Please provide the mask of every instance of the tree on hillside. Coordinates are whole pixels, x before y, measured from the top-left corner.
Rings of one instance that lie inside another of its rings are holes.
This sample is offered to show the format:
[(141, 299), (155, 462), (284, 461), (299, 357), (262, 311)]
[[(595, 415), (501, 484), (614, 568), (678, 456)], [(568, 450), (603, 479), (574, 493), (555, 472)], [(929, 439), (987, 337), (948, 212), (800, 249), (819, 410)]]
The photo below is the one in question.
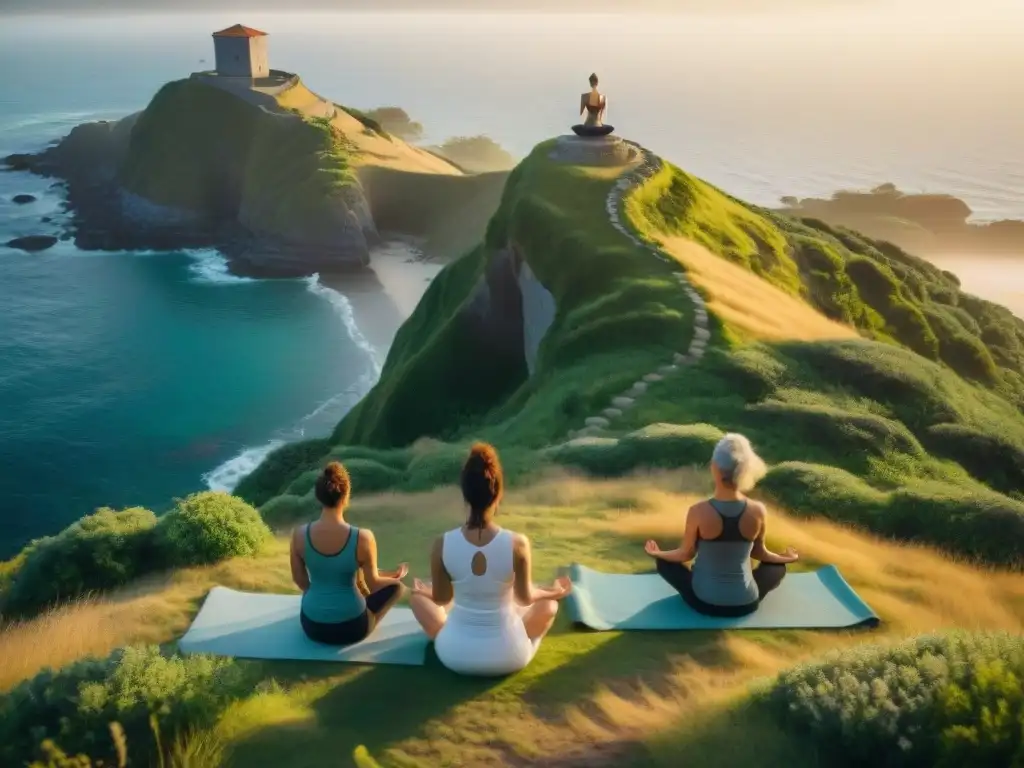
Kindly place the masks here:
[(423, 133), (423, 125), (413, 120), (403, 108), (391, 106), (384, 106), (365, 112), (367, 116), (380, 124), (385, 131), (397, 137), (407, 141), (416, 141), (420, 139)]
[(514, 167), (516, 162), (514, 157), (493, 140), (485, 135), (467, 137), (452, 137), (439, 146), (434, 148), (434, 151), (469, 171), (482, 172), (504, 170)]

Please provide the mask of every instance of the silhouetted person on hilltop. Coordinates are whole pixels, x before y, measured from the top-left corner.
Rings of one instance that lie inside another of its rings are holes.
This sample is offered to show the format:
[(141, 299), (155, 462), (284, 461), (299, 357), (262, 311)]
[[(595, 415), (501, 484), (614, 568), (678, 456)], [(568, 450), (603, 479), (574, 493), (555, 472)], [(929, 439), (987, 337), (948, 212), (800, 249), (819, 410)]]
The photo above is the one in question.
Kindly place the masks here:
[[(765, 595), (780, 585), (786, 573), (786, 564), (798, 560), (798, 554), (790, 547), (782, 555), (771, 552), (765, 544), (767, 512), (763, 504), (745, 497), (744, 492), (750, 490), (765, 475), (765, 466), (745, 436), (727, 433), (713, 450), (711, 471), (715, 484), (714, 497), (691, 506), (687, 513), (683, 537), (678, 549), (663, 552), (653, 540), (645, 542), (645, 552), (656, 559), (658, 574), (675, 588), (689, 605), (700, 613), (717, 616), (741, 616), (754, 612)], [(751, 566), (751, 557), (761, 562), (755, 570)], [(692, 568), (686, 564), (694, 559)]]
[(472, 447), (461, 474), (462, 493), (469, 510), (466, 524), (448, 532), (435, 542), (431, 556), (432, 584), (416, 580), (409, 604), (427, 635), (435, 641), (435, 650), (440, 662), (453, 671), (469, 675), (505, 675), (526, 668), (555, 619), (559, 600), (571, 592), (571, 582), (563, 577), (546, 589), (532, 585), (530, 541), (525, 536), (500, 528), (494, 521), (503, 492), (503, 473), (495, 448), (480, 442)]
[(320, 519), (295, 529), (291, 539), (291, 569), (294, 582), (303, 591), (300, 620), (306, 635), (314, 641), (332, 645), (350, 645), (365, 639), (404, 592), (402, 580), (409, 570), (405, 563), (393, 572), (378, 571), (376, 540), (371, 531), (350, 525), (343, 518), (350, 499), (351, 485), (348, 473), (339, 462), (330, 462), (315, 483), (315, 496), (322, 506)]

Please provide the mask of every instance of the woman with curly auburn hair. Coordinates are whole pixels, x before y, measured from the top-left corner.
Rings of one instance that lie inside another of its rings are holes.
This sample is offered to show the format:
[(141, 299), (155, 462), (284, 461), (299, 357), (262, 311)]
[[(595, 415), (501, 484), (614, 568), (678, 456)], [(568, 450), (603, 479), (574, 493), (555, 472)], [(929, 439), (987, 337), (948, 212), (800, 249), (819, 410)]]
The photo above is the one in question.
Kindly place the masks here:
[(349, 525), (344, 518), (351, 494), (351, 481), (342, 463), (330, 462), (315, 483), (315, 496), (323, 507), (319, 519), (294, 530), (291, 540), (291, 568), (294, 582), (302, 591), (300, 620), (306, 635), (314, 641), (332, 645), (350, 645), (365, 639), (404, 592), (402, 580), (408, 572), (407, 564), (401, 564), (395, 572), (383, 572), (378, 569), (376, 540), (370, 530)]
[(469, 675), (505, 675), (523, 669), (532, 659), (555, 618), (560, 600), (570, 593), (571, 583), (564, 577), (545, 589), (532, 584), (530, 543), (527, 537), (499, 527), (494, 521), (503, 493), (504, 477), (496, 450), (486, 443), (474, 444), (461, 472), (461, 489), (469, 512), (465, 524), (446, 533), (435, 542), (431, 557), (432, 584), (415, 581), (409, 604), (427, 635), (435, 641), (435, 650), (440, 662), (453, 671)]

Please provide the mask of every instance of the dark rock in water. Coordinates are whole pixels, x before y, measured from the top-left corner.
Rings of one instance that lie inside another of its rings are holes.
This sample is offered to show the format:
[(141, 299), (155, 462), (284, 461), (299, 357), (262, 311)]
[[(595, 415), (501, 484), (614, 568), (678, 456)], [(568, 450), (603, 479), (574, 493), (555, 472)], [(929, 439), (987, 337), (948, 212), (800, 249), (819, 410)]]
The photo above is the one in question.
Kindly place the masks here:
[(34, 195), (28, 194), (17, 194), (12, 198), (12, 202), (16, 204), (22, 205), (34, 202), (38, 199)]
[(46, 223), (50, 223), (53, 221), (52, 217), (48, 216), (45, 216), (41, 217), (41, 222)]
[(32, 235), (18, 238), (11, 240), (6, 243), (7, 247), (20, 249), (29, 252), (36, 252), (45, 250), (50, 248), (58, 242), (58, 237), (47, 235)]
[(64, 233), (66, 234), (61, 235), (59, 239), (62, 242), (66, 242), (72, 240), (73, 236), (69, 233)]
[(9, 170), (18, 171), (27, 171), (32, 170), (33, 165), (32, 163), (34, 156), (27, 154), (10, 154), (3, 160)]

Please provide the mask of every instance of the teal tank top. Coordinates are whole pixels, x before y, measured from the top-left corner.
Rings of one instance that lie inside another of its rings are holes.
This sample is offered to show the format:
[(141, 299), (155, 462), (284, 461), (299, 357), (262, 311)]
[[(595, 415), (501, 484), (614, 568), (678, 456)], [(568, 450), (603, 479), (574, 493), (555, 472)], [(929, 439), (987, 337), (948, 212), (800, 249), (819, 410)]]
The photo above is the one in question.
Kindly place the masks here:
[(349, 539), (339, 553), (332, 555), (324, 555), (317, 551), (312, 542), (309, 528), (307, 524), (304, 558), (310, 581), (309, 587), (302, 597), (301, 604), (302, 613), (313, 622), (333, 624), (344, 622), (359, 617), (366, 609), (365, 599), (355, 584), (359, 567), (357, 558), (359, 529), (351, 525)]
[(698, 539), (696, 557), (692, 569), (693, 578), (692, 583), (694, 594), (707, 604), (726, 607), (750, 605), (758, 601), (759, 593), (752, 571), (750, 559), (753, 543), (743, 537), (739, 529), (739, 521), (747, 505), (747, 500), (725, 501), (712, 499), (708, 501), (723, 521), (723, 532), (714, 539)]

